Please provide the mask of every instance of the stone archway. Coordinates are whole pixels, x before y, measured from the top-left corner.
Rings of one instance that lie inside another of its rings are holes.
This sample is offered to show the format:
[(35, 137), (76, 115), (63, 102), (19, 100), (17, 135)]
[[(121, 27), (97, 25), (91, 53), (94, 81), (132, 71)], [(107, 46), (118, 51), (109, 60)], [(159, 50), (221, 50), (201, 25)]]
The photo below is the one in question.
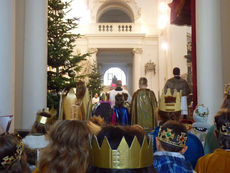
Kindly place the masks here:
[(132, 49), (98, 49), (97, 57), (97, 61), (100, 72), (104, 77), (104, 75), (106, 72), (108, 70), (115, 67), (120, 69), (124, 72), (126, 80), (125, 84), (124, 82), (122, 83), (126, 85), (128, 91), (131, 93), (133, 92), (133, 58)]

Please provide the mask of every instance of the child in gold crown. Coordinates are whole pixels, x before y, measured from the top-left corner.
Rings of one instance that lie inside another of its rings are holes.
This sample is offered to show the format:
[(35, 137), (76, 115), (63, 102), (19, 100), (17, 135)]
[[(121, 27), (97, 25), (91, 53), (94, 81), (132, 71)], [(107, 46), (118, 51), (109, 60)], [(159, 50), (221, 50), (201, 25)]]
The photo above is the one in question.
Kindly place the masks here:
[(212, 153), (204, 156), (199, 159), (195, 169), (198, 173), (208, 173), (212, 172), (219, 173), (225, 173), (230, 172), (230, 111), (222, 109), (217, 114), (215, 118), (215, 134), (219, 143), (220, 147), (221, 148), (217, 149)]
[[(153, 136), (154, 148), (154, 153), (157, 150), (156, 145), (156, 138), (158, 135), (161, 126), (165, 123), (170, 120), (180, 121), (181, 115), (180, 97), (180, 93), (176, 91), (173, 92), (175, 93), (171, 93), (169, 89), (168, 90), (166, 94), (163, 93), (161, 99), (158, 114), (158, 118), (160, 121), (159, 126), (156, 127), (154, 131), (148, 134), (152, 136)], [(194, 169), (195, 168), (196, 163), (199, 158), (204, 155), (203, 146), (200, 140), (194, 135), (188, 132), (187, 135), (188, 135), (188, 139), (186, 143), (188, 147), (187, 151), (184, 153), (185, 159), (191, 163)]]
[(187, 146), (185, 145), (187, 141), (187, 132), (186, 127), (182, 124), (176, 121), (168, 121), (161, 127), (157, 137), (156, 139), (157, 149), (158, 151), (154, 153), (154, 166), (158, 173), (191, 173), (193, 172), (193, 168), (191, 164), (187, 161), (185, 159), (184, 155), (183, 155), (187, 149)]

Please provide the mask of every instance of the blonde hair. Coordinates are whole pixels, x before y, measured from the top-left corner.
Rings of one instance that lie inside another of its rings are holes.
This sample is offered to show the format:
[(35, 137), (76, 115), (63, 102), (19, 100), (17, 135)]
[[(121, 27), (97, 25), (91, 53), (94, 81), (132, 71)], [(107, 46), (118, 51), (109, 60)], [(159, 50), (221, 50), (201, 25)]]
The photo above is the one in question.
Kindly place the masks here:
[(50, 130), (48, 134), (50, 139), (50, 144), (42, 151), (41, 156), (39, 161), (38, 172), (43, 172), (61, 173), (59, 172), (66, 173), (85, 173), (88, 167), (89, 147), (89, 129), (85, 123), (77, 120), (64, 120), (62, 121), (58, 121)]

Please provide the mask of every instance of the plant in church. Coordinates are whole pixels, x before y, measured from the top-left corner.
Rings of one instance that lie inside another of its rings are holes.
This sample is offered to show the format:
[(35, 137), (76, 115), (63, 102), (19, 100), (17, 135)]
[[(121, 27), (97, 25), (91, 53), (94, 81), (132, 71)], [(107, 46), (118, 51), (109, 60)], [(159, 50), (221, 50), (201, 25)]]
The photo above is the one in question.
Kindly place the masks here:
[(69, 91), (68, 90), (76, 85), (76, 80), (81, 76), (77, 76), (77, 72), (79, 72), (81, 68), (78, 64), (86, 58), (90, 54), (74, 54), (73, 52), (75, 45), (76, 39), (80, 37), (80, 34), (74, 34), (72, 31), (77, 28), (77, 24), (78, 18), (66, 18), (66, 14), (70, 11), (70, 5), (71, 1), (65, 2), (61, 0), (48, 0), (48, 71), (48, 85), (47, 102), (47, 106), (50, 108), (55, 107), (53, 108), (58, 109), (60, 96), (60, 93), (65, 90)]
[(100, 73), (96, 63), (95, 62), (92, 66), (91, 64), (91, 73), (87, 76), (89, 77), (89, 81), (87, 86), (92, 97), (93, 95), (94, 97), (95, 93), (101, 94), (99, 93), (103, 90), (102, 81), (102, 75)]

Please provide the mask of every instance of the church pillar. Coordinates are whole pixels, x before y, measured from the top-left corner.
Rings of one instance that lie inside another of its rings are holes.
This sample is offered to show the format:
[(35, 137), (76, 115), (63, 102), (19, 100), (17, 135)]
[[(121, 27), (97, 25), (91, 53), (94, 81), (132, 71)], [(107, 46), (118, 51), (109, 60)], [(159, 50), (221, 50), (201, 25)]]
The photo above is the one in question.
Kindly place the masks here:
[(46, 108), (47, 92), (47, 0), (25, 0), (25, 30), (24, 53), (24, 70), (23, 93), (23, 106), (22, 123), (22, 127), (26, 129), (30, 129), (35, 119), (36, 113), (43, 108)]
[(203, 104), (208, 107), (210, 112), (209, 115), (209, 123), (213, 124), (213, 120), (216, 113), (220, 107), (223, 99), (223, 83), (221, 48), (221, 16), (220, 7), (221, 1), (217, 0), (197, 0), (196, 3), (196, 34), (197, 40), (196, 44), (197, 52), (197, 77), (198, 99), (198, 103)]
[(132, 57), (134, 58), (133, 61), (133, 91), (135, 92), (139, 87), (138, 82), (139, 84), (139, 79), (141, 76), (141, 58), (143, 51), (143, 49), (141, 48), (134, 48), (133, 51), (132, 50), (134, 56)]
[(133, 85), (132, 87), (133, 83), (132, 80), (133, 82), (132, 71), (132, 64), (129, 63), (125, 65), (125, 66), (127, 70), (127, 71), (126, 77), (128, 90), (130, 94), (131, 96), (133, 92)]
[(14, 30), (14, 0), (3, 0), (2, 2), (1, 0), (0, 11), (0, 21), (1, 25), (0, 30), (0, 82), (0, 115), (5, 115), (14, 114), (14, 82), (14, 55), (15, 57), (14, 48), (14, 35), (15, 37)]

